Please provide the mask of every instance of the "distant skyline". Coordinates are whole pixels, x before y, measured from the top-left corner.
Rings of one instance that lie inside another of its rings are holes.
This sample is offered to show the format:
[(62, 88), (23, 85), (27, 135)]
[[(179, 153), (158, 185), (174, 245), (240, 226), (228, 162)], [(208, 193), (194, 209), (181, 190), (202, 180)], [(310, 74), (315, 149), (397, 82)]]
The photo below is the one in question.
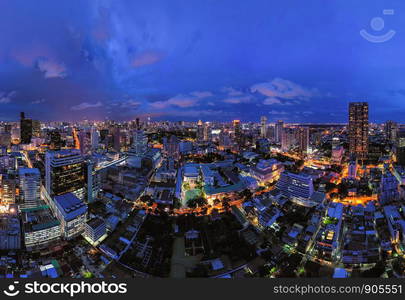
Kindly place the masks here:
[[(243, 122), (259, 122), (262, 115), (267, 116), (269, 123), (279, 119), (293, 123), (347, 123), (348, 103), (354, 101), (368, 101), (370, 110), (369, 121), (379, 123), (391, 120), (405, 123), (405, 29), (405, 2), (398, 0), (361, 0), (357, 1), (291, 0), (287, 2), (267, 0), (238, 1), (222, 0), (187, 1), (181, 0), (116, 1), (112, 0), (54, 1), (46, 0), (38, 2), (16, 0), (0, 2), (0, 113), (0, 121), (17, 121), (21, 110), (30, 118), (51, 121), (106, 120), (126, 120), (149, 116), (154, 120), (223, 121), (239, 119)], [(375, 35), (383, 34), (393, 29), (397, 33), (385, 43), (371, 43), (359, 35), (362, 29)], [(383, 17), (385, 26), (379, 33), (369, 22), (375, 17)], [(383, 15), (383, 9), (394, 9), (394, 15)]]

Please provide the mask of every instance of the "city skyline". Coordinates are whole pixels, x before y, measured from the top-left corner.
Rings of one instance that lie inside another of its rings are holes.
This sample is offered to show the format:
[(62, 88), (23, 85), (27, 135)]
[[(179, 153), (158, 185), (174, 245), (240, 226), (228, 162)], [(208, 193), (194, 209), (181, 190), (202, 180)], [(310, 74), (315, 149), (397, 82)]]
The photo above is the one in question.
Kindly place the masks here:
[[(80, 6), (64, 1), (45, 1), (40, 4), (17, 1), (0, 3), (0, 25), (5, 29), (0, 39), (3, 46), (0, 52), (0, 121), (16, 121), (20, 111), (25, 111), (32, 119), (47, 121), (114, 120), (121, 121), (150, 117), (154, 120), (184, 121), (231, 121), (238, 118), (243, 122), (259, 122), (261, 116), (266, 116), (270, 123), (280, 120), (290, 123), (347, 123), (348, 102), (366, 101), (370, 103), (369, 122), (380, 123), (390, 120), (402, 123), (405, 110), (405, 79), (403, 74), (404, 62), (402, 58), (404, 19), (400, 17), (404, 4), (399, 1), (386, 1), (382, 7), (378, 2), (344, 3), (313, 1), (312, 6), (294, 0), (294, 10), (289, 9), (293, 5), (259, 0), (246, 3), (222, 2), (187, 3), (172, 0), (170, 6), (161, 1), (144, 2), (83, 1)], [(369, 22), (376, 17), (383, 17), (385, 24), (384, 33), (395, 29), (396, 35), (385, 43), (371, 43), (358, 34), (363, 29), (373, 33), (373, 25)], [(383, 15), (383, 9), (392, 9), (394, 14)]]

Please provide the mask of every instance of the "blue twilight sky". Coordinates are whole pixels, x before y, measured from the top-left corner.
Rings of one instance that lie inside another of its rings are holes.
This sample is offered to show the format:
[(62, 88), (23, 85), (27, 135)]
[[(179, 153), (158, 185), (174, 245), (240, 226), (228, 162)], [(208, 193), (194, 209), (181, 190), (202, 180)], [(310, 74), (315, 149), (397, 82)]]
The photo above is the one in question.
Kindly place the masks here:
[[(346, 122), (348, 101), (368, 101), (370, 105), (370, 120), (380, 122), (390, 119), (404, 122), (405, 106), (405, 1), (399, 0), (278, 0), (130, 0), (48, 1), (0, 0), (0, 120), (16, 120), (20, 111), (25, 111), (29, 117), (47, 120), (117, 119), (124, 120), (148, 116), (156, 120), (230, 120), (237, 118), (243, 121), (258, 121), (261, 115), (266, 115), (270, 122), (279, 119), (294, 122)], [(359, 35), (362, 29), (373, 35), (382, 37), (394, 30), (394, 37), (383, 43), (373, 43)], [(394, 9), (394, 14), (383, 14), (383, 9)]]

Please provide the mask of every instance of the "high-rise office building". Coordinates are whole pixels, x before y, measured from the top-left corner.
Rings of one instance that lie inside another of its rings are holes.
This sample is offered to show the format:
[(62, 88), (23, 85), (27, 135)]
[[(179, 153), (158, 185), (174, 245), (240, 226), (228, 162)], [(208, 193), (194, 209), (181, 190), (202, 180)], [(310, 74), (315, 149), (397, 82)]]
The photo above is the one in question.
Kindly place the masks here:
[(0, 174), (0, 204), (3, 205), (7, 206), (13, 204), (15, 204), (16, 200), (16, 182), (14, 176), (10, 174)]
[(49, 145), (49, 148), (52, 150), (60, 150), (64, 143), (61, 136), (60, 132), (56, 129), (55, 130), (49, 131), (47, 135), (49, 137), (47, 137)]
[(148, 143), (148, 139), (143, 130), (138, 118), (137, 117), (135, 126), (136, 128), (135, 132), (134, 130), (133, 141), (130, 150), (128, 151), (128, 155), (135, 156), (142, 156), (147, 152), (148, 148), (147, 149)]
[(143, 155), (147, 152), (147, 148), (148, 140), (146, 135), (145, 135), (143, 130), (139, 129), (134, 131), (133, 140), (130, 150), (128, 151), (128, 155), (138, 156), (142, 156)]
[(202, 121), (200, 119), (197, 124), (197, 129), (196, 136), (197, 142), (201, 142), (204, 141), (204, 126)]
[(340, 147), (340, 141), (339, 137), (333, 137), (332, 140), (332, 150), (338, 147), (339, 145)]
[(209, 122), (205, 122), (204, 125), (204, 135), (203, 133), (204, 137), (203, 138), (205, 142), (210, 142), (212, 139), (211, 124)]
[(121, 131), (119, 127), (115, 127), (113, 131), (113, 149), (118, 152), (122, 151), (121, 150)]
[(33, 132), (33, 127), (32, 120), (30, 119), (26, 119), (25, 117), (25, 113), (23, 112), (21, 112), (20, 117), (20, 143), (23, 144), (30, 144)]
[(268, 139), (264, 138), (259, 138), (261, 139), (256, 140), (256, 147), (257, 151), (264, 154), (268, 154), (270, 150), (270, 144)]
[(32, 136), (35, 137), (40, 137), (41, 135), (41, 125), (40, 121), (36, 120), (32, 120)]
[(367, 158), (368, 150), (368, 132), (369, 128), (368, 113), (368, 102), (351, 102), (349, 105), (349, 125), (348, 129), (349, 135), (349, 150), (350, 154), (355, 155), (359, 159), (363, 160)]
[(276, 122), (275, 127), (275, 142), (277, 143), (281, 143), (283, 133), (284, 123), (282, 120), (280, 120)]
[(405, 130), (400, 130), (398, 131), (397, 140), (396, 155), (398, 164), (405, 166)]
[(11, 134), (7, 132), (1, 132), (0, 135), (0, 147), (4, 147), (8, 148), (10, 146), (11, 142)]
[(385, 170), (384, 174), (383, 174), (381, 179), (379, 193), (378, 197), (379, 201), (382, 205), (392, 202), (398, 199), (399, 197), (398, 185), (399, 185), (398, 181), (395, 177), (389, 170)]
[(91, 135), (90, 131), (86, 128), (85, 129), (81, 129), (78, 134), (80, 149), (80, 151), (82, 155), (86, 155), (91, 153)]
[(91, 127), (90, 133), (91, 145), (92, 151), (94, 151), (98, 149), (99, 144), (99, 140), (100, 136), (99, 132), (96, 127)]
[(358, 166), (357, 165), (356, 159), (353, 156), (350, 162), (349, 161), (348, 170), (348, 178), (351, 179), (356, 179), (357, 175)]
[(85, 163), (82, 156), (78, 150), (74, 149), (70, 149), (68, 150), (50, 151), (45, 154), (45, 175), (46, 189), (49, 195), (52, 196), (64, 194), (70, 192), (77, 192), (85, 187)]
[(281, 176), (276, 186), (284, 196), (292, 198), (310, 198), (314, 192), (313, 180), (311, 176), (304, 174), (296, 174), (284, 171)]
[(392, 121), (387, 121), (385, 124), (385, 132), (387, 140), (392, 143), (396, 143), (397, 141), (398, 125), (396, 122)]
[(168, 158), (169, 157), (174, 159), (178, 159), (180, 154), (179, 143), (177, 136), (173, 135), (171, 135), (169, 139), (165, 138), (164, 141), (164, 151)]
[(231, 139), (228, 132), (221, 130), (221, 132), (219, 134), (219, 146), (223, 148), (224, 149), (229, 149), (231, 145)]
[(307, 127), (301, 127), (299, 128), (298, 129), (298, 147), (300, 152), (303, 153), (308, 153), (309, 147), (309, 128)]
[(261, 119), (260, 134), (261, 138), (266, 138), (267, 136), (267, 118), (266, 116), (262, 116)]
[(242, 143), (242, 130), (240, 120), (234, 120), (233, 122), (234, 134), (235, 140), (238, 145), (241, 145)]
[(281, 147), (282, 151), (288, 151), (292, 148), (296, 146), (296, 138), (297, 132), (295, 128), (291, 128), (287, 127), (286, 128), (282, 128), (281, 141)]
[(41, 180), (40, 171), (36, 168), (20, 168), (18, 171), (19, 183), (20, 191), (19, 191), (21, 206), (23, 208), (34, 208), (38, 206), (40, 202), (40, 188)]

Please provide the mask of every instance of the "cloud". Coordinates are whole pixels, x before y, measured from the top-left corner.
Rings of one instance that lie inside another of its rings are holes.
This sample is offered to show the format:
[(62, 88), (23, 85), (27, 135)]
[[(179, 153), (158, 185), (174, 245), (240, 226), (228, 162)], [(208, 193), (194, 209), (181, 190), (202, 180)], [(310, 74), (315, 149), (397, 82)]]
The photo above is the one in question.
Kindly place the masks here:
[(230, 87), (225, 87), (220, 90), (225, 93), (226, 93), (230, 96), (239, 96), (243, 95), (243, 92), (240, 91), (235, 89), (236, 88)]
[(46, 102), (46, 100), (42, 98), (42, 99), (35, 100), (30, 103), (32, 104), (40, 104)]
[(223, 102), (232, 104), (236, 104), (247, 103), (251, 102), (252, 98), (251, 96), (246, 96), (242, 97), (238, 97), (228, 98), (224, 100), (223, 101)]
[(141, 104), (142, 103), (134, 100), (128, 100), (123, 102), (122, 102), (120, 106), (122, 108), (130, 108), (134, 109), (138, 108)]
[(71, 110), (79, 111), (91, 108), (97, 108), (102, 106), (103, 104), (99, 101), (95, 103), (92, 103), (84, 102), (77, 105), (71, 107)]
[(268, 112), (269, 114), (274, 115), (286, 115), (290, 113), (285, 111), (280, 111), (272, 110)]
[(192, 95), (196, 97), (201, 99), (204, 98), (210, 97), (213, 96), (213, 93), (209, 91), (198, 91), (190, 93)]
[[(317, 95), (318, 93), (316, 89), (308, 89), (300, 85), (285, 79), (280, 78), (276, 78), (269, 82), (264, 82), (253, 85), (250, 89), (252, 93), (259, 93), (270, 98), (264, 100), (264, 104), (286, 104), (281, 100), (307, 100)], [(279, 102), (276, 101), (279, 100)]]
[(199, 104), (200, 100), (206, 98), (213, 96), (212, 92), (206, 91), (197, 91), (195, 92), (191, 92), (190, 94), (186, 95), (180, 94), (168, 99), (169, 100), (161, 101), (157, 101), (150, 103), (150, 106), (156, 109), (161, 109), (166, 108), (171, 106), (175, 107), (186, 108), (192, 107), (198, 104)]
[(17, 93), (15, 92), (17, 91), (12, 91), (7, 93), (5, 92), (0, 92), (0, 104), (3, 104), (10, 103)]
[(282, 104), (282, 102), (278, 99), (274, 97), (270, 97), (266, 98), (263, 102), (264, 105)]
[(220, 116), (222, 117), (228, 115), (228, 113), (221, 110), (213, 110), (209, 109), (195, 110), (192, 109), (190, 110), (181, 111), (177, 110), (172, 110), (160, 112), (154, 112), (159, 116), (165, 116), (184, 117), (188, 117), (199, 118), (203, 116), (209, 116), (207, 117), (214, 116)]
[(37, 60), (37, 66), (40, 71), (44, 73), (44, 77), (47, 78), (65, 78), (67, 75), (67, 70), (64, 64), (63, 63), (59, 63), (53, 60), (47, 59), (42, 59), (44, 58)]
[(181, 95), (177, 95), (177, 96), (171, 98), (165, 101), (160, 101), (154, 102), (150, 104), (153, 108), (160, 109), (162, 109), (170, 106), (174, 106), (184, 108), (195, 106), (198, 102), (200, 98)]
[(154, 51), (145, 51), (135, 56), (135, 57), (132, 61), (132, 66), (136, 68), (144, 66), (153, 64), (163, 59), (164, 55), (162, 52)]

